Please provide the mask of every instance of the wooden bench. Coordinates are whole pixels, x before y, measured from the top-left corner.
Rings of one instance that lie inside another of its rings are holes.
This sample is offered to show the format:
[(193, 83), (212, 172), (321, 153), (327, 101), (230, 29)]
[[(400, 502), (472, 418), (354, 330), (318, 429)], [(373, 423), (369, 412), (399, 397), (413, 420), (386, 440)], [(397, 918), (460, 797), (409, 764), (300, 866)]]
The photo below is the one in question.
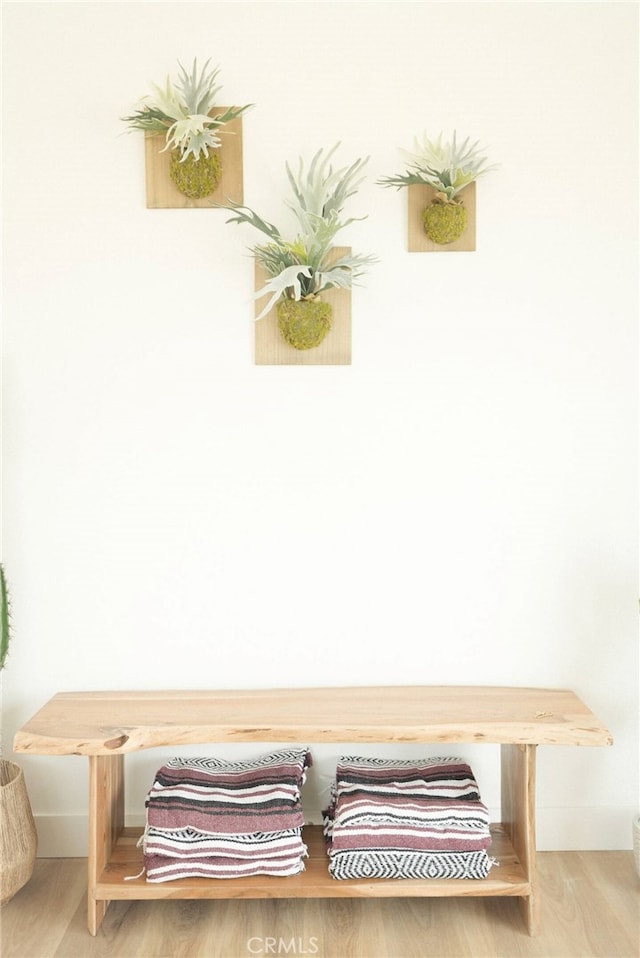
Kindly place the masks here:
[[(214, 691), (70, 692), (57, 694), (15, 735), (15, 752), (48, 755), (87, 755), (90, 767), (88, 873), (88, 927), (95, 936), (111, 899), (224, 898), (515, 896), (520, 899), (529, 935), (537, 933), (539, 902), (536, 887), (535, 800), (535, 758), (537, 745), (602, 746), (613, 744), (611, 734), (572, 691), (529, 688), (483, 687), (416, 687), (412, 686)], [(499, 862), (483, 880), (334, 880), (329, 874), (321, 827), (309, 825), (304, 834), (309, 851), (305, 872), (294, 877), (252, 877), (232, 880), (190, 879), (160, 884), (147, 883), (144, 877), (124, 881), (142, 869), (142, 852), (136, 846), (141, 830), (124, 827), (124, 755), (135, 751), (157, 747), (230, 742), (313, 743), (483, 743), (501, 745), (501, 822), (492, 826), (492, 854)]]

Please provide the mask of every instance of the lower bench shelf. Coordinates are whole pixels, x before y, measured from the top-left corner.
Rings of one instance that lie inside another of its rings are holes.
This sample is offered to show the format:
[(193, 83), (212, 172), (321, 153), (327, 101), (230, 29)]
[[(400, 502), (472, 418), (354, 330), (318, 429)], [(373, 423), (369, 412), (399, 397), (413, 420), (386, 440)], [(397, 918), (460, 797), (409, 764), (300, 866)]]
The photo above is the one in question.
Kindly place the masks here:
[(97, 881), (94, 896), (96, 900), (210, 899), (380, 897), (527, 896), (531, 891), (531, 886), (502, 825), (491, 826), (492, 845), (488, 852), (498, 861), (486, 879), (404, 879), (336, 880), (328, 873), (328, 862), (321, 826), (306, 826), (302, 832), (309, 851), (305, 871), (295, 877), (257, 876), (229, 879), (195, 878), (159, 883), (147, 882), (144, 876), (132, 879), (143, 867), (142, 850), (136, 847), (140, 834), (139, 828), (125, 828), (112, 851), (112, 857)]

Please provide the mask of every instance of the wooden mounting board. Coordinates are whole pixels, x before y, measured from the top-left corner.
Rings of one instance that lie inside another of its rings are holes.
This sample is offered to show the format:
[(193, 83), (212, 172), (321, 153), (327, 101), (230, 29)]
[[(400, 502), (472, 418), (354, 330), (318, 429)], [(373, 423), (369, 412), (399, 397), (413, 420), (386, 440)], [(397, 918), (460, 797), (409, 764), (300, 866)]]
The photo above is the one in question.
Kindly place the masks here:
[[(349, 365), (351, 361), (351, 289), (331, 288), (320, 294), (323, 301), (331, 304), (333, 308), (332, 328), (320, 345), (312, 349), (300, 350), (293, 347), (284, 340), (278, 327), (276, 305), (261, 319), (255, 322), (255, 365)], [(255, 288), (256, 292), (263, 287), (269, 276), (256, 259), (255, 268)], [(332, 261), (351, 253), (351, 247), (334, 247)], [(256, 300), (255, 315), (260, 315), (267, 297)]]
[(455, 241), (446, 245), (439, 245), (430, 240), (425, 233), (422, 218), (424, 210), (431, 202), (436, 192), (434, 188), (428, 185), (412, 184), (407, 187), (408, 199), (408, 252), (439, 252), (476, 251), (476, 184), (471, 182), (459, 195), (463, 201), (468, 213), (468, 224), (464, 233)]
[[(184, 196), (175, 186), (169, 175), (170, 150), (164, 151), (165, 139), (164, 134), (145, 134), (146, 205), (148, 209), (165, 208), (183, 209), (192, 208), (212, 208), (213, 202), (226, 203), (229, 199), (241, 204), (244, 200), (243, 185), (243, 156), (242, 115), (225, 124), (220, 136), (223, 145), (219, 148), (222, 165), (222, 174), (219, 186), (211, 195), (202, 199), (194, 199)], [(223, 112), (227, 107), (216, 107), (216, 114)]]

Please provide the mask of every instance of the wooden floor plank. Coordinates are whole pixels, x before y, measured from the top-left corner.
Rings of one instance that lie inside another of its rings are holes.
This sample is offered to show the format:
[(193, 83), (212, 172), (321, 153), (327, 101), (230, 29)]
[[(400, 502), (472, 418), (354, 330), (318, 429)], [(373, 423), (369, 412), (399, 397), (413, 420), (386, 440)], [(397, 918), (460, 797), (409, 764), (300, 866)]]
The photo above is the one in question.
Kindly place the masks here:
[(91, 938), (86, 929), (86, 859), (37, 860), (33, 879), (1, 910), (0, 949), (3, 958), (244, 958), (263, 954), (316, 955), (320, 958), (463, 958), (634, 958), (640, 953), (640, 882), (635, 871), (632, 851), (610, 852), (541, 852), (538, 857), (541, 892), (541, 934), (535, 939), (525, 933), (516, 898), (346, 899), (112, 901), (97, 937)]
[[(85, 861), (76, 859), (37, 859), (32, 879), (0, 911), (0, 953), (3, 958), (43, 958), (54, 955), (77, 911), (86, 901), (87, 878)], [(86, 929), (86, 919), (83, 915), (84, 924)]]

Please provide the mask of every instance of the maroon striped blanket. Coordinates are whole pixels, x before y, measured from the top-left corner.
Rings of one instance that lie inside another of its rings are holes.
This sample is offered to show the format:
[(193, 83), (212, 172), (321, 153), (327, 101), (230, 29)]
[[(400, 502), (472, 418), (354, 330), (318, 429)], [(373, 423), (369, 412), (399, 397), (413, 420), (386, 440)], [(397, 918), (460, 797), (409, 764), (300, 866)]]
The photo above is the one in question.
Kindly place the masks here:
[(478, 786), (470, 766), (458, 758), (450, 757), (439, 757), (420, 760), (400, 760), (350, 756), (341, 758), (337, 766), (336, 777), (339, 794), (365, 789), (370, 794), (388, 794), (391, 798), (401, 794), (431, 798), (479, 800), (480, 796)]
[(488, 808), (479, 802), (434, 800), (408, 801), (402, 795), (390, 802), (379, 797), (362, 799), (345, 796), (337, 803), (332, 823), (332, 848), (336, 850), (346, 848), (366, 847), (373, 843), (378, 847), (401, 848), (420, 850), (445, 850), (470, 851), (489, 847), (491, 843)]
[(249, 761), (230, 762), (212, 758), (174, 759), (159, 769), (146, 800), (148, 826), (172, 829), (190, 827), (206, 831), (234, 833), (247, 833), (295, 828), (304, 824), (300, 799), (301, 791), (311, 759), (308, 749), (288, 749), (273, 752)]
[(146, 800), (147, 824), (143, 838), (144, 863), (148, 881), (166, 881), (189, 877), (231, 878), (249, 875), (293, 875), (303, 870), (307, 850), (301, 838), (302, 819), (301, 790), (312, 758), (306, 747), (277, 750), (249, 761), (230, 762), (214, 758), (173, 759), (158, 770)]

